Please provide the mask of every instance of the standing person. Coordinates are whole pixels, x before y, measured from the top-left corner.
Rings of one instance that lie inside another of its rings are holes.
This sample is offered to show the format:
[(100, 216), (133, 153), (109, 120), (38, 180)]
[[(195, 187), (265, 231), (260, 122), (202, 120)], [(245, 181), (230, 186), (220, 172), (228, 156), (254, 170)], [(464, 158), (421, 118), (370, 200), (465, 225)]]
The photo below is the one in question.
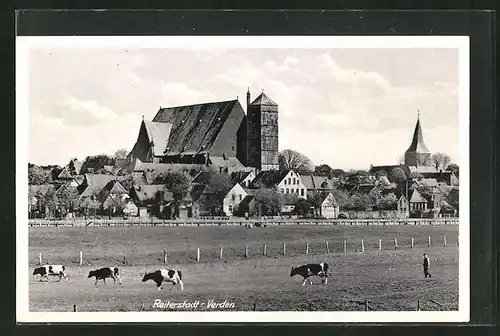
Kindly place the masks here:
[(424, 253), (423, 256), (424, 256), (423, 265), (423, 269), (425, 278), (427, 278), (429, 275), (430, 279), (432, 276), (429, 272), (430, 261), (426, 253)]

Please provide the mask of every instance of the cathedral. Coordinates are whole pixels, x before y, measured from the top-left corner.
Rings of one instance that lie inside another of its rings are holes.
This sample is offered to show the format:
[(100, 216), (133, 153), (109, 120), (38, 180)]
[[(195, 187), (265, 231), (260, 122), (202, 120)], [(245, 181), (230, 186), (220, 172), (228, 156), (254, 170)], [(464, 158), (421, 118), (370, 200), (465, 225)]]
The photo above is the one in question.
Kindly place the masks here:
[(189, 170), (202, 171), (210, 170), (230, 174), (234, 172), (254, 170), (256, 172), (278, 169), (278, 105), (263, 92), (252, 101), (249, 89), (246, 99), (246, 114), (238, 99), (233, 100), (172, 107), (160, 108), (151, 121), (143, 120), (140, 126), (137, 140), (129, 154), (127, 168), (129, 173), (142, 169), (167, 170), (178, 167)]

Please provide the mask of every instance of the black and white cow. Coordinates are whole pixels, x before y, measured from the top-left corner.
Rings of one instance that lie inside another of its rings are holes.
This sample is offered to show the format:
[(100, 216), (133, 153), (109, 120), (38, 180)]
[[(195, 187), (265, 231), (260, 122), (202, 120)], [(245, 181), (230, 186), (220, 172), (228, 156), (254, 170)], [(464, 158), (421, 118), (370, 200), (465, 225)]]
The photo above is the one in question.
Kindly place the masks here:
[(103, 280), (104, 283), (106, 283), (105, 279), (110, 278), (114, 280), (114, 284), (116, 284), (117, 279), (120, 285), (121, 281), (119, 273), (119, 269), (117, 267), (111, 268), (113, 267), (105, 267), (95, 270), (89, 272), (88, 277), (89, 278), (95, 277), (95, 285), (97, 285), (98, 281), (99, 280)]
[[(304, 279), (302, 286), (306, 284), (307, 279), (312, 276), (317, 276), (321, 278), (323, 283), (326, 284), (328, 276), (328, 263), (321, 263), (319, 264), (307, 264), (297, 267), (292, 267), (290, 277), (297, 275), (301, 275)], [(311, 278), (308, 283), (312, 284)]]
[(181, 290), (182, 292), (184, 289), (182, 278), (182, 274), (180, 271), (169, 269), (160, 269), (153, 272), (145, 274), (141, 282), (145, 282), (149, 280), (153, 280), (157, 285), (159, 292), (162, 288), (162, 282), (171, 282), (173, 285), (180, 284)]
[(63, 265), (45, 265), (34, 269), (33, 275), (35, 275), (39, 274), (40, 276), (40, 281), (41, 281), (45, 278), (46, 278), (48, 282), (48, 276), (56, 276), (59, 278), (58, 281), (59, 282), (63, 276), (67, 282), (68, 280), (67, 275), (65, 272), (65, 266)]

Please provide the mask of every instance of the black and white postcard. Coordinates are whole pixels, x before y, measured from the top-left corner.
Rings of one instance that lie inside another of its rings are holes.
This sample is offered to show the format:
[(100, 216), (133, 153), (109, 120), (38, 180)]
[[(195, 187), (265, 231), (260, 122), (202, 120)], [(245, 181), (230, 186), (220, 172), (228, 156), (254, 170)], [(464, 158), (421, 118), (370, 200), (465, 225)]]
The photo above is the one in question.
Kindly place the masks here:
[(17, 318), (19, 322), (468, 322), (469, 312), (469, 38), (458, 36), (133, 36), (41, 37), (17, 37), (16, 70)]

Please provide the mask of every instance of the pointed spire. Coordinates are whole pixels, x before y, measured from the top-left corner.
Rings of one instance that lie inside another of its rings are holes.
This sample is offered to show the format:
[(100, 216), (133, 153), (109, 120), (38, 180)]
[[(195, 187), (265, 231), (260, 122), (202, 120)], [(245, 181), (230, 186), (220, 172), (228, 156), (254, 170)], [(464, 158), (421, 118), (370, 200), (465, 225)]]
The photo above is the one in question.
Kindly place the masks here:
[(430, 153), (425, 143), (423, 138), (423, 134), (419, 117), (419, 111), (418, 113), (417, 122), (415, 128), (411, 144), (409, 148), (408, 148), (406, 152), (425, 153)]
[(144, 121), (144, 115), (142, 115), (142, 121)]

